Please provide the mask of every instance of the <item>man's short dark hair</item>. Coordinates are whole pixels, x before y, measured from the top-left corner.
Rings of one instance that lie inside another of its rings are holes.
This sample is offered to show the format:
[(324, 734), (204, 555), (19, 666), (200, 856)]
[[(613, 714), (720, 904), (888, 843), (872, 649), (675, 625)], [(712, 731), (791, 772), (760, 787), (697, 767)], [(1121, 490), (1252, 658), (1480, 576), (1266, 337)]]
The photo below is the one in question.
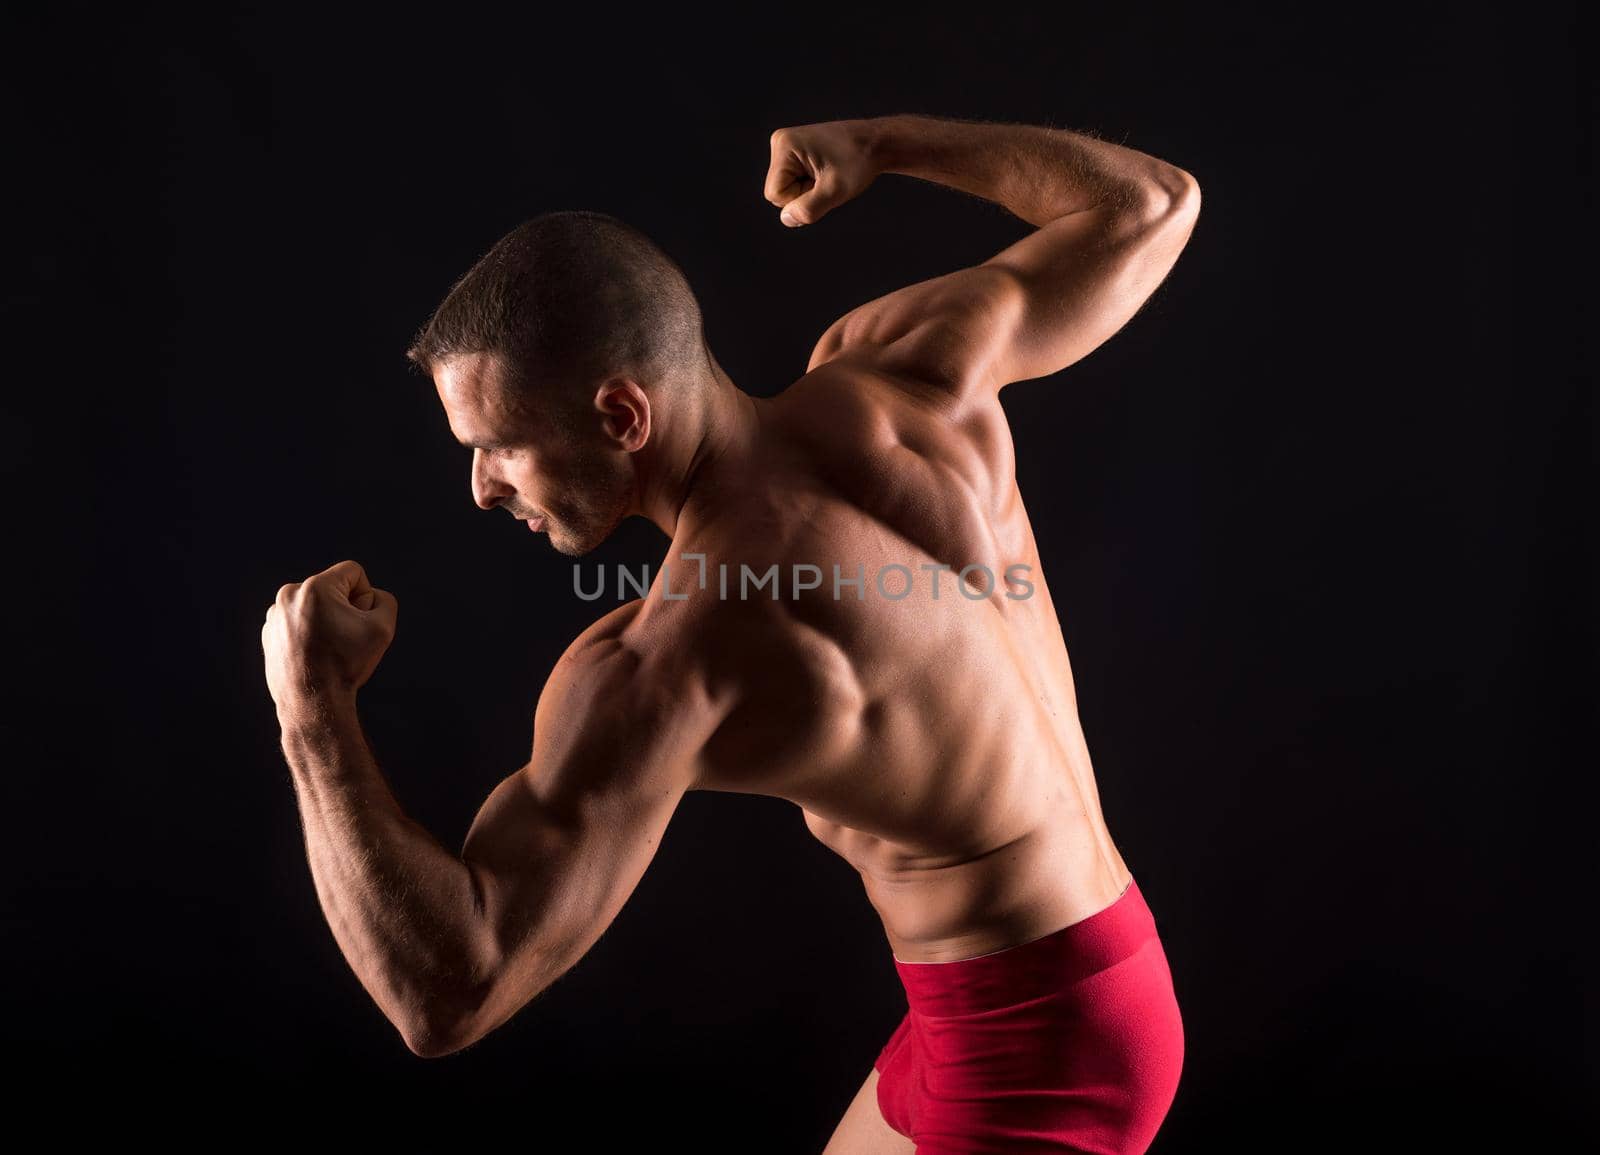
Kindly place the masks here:
[(644, 233), (613, 216), (593, 210), (561, 210), (532, 217), (500, 239), (454, 285), (407, 350), (406, 357), (430, 376), (437, 361), (459, 354), (488, 353), (501, 357), (512, 379), (511, 384), (526, 396), (544, 382), (557, 382), (570, 387), (590, 384), (612, 373), (628, 373), (648, 385), (666, 381), (707, 364), (701, 310), (681, 268)]

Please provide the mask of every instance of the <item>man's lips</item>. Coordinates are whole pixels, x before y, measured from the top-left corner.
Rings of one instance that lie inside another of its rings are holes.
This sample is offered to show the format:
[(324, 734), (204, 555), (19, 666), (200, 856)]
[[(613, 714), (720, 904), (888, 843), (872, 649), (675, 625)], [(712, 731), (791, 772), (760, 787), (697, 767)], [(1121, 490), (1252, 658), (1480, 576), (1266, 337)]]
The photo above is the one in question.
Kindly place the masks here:
[(543, 530), (545, 526), (545, 520), (543, 516), (536, 516), (536, 517), (525, 520), (531, 531), (535, 532), (539, 532)]

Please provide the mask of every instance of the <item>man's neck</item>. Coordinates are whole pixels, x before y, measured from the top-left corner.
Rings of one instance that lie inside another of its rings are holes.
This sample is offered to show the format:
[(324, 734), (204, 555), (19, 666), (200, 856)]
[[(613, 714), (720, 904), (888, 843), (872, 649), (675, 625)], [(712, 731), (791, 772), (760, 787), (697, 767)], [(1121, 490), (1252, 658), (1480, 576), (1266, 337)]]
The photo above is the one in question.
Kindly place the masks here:
[(685, 513), (694, 508), (697, 494), (703, 495), (729, 460), (738, 461), (753, 441), (757, 427), (756, 400), (738, 388), (718, 365), (711, 379), (696, 387), (701, 390), (702, 406), (685, 429), (668, 432), (660, 453), (641, 470), (638, 512), (656, 524), (669, 538), (674, 538)]

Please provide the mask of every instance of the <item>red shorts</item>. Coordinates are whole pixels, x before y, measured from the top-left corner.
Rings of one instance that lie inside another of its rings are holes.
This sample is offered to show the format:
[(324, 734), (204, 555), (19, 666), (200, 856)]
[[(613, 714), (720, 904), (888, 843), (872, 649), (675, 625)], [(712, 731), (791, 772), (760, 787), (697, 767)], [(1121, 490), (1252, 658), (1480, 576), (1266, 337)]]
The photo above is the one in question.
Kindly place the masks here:
[(1183, 1027), (1166, 957), (1154, 920), (1135, 881), (1110, 907), (1047, 936), (997, 952), (951, 962), (895, 962), (910, 1009), (878, 1056), (877, 1102), (892, 1129), (916, 1141), (918, 1155), (1051, 1152), (1142, 1153), (1150, 1146), (1176, 1094), (1184, 1055)]

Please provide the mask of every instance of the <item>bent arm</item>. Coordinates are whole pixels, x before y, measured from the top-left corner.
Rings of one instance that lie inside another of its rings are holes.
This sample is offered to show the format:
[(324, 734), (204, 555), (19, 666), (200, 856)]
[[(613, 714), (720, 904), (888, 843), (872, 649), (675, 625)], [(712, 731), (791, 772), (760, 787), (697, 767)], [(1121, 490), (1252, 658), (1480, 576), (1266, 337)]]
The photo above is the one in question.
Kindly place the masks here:
[(318, 895), (337, 941), (362, 983), (418, 1056), (437, 1057), (462, 1049), (500, 1025), (579, 960), (613, 921), (652, 860), (677, 805), (692, 783), (698, 754), (722, 717), (699, 681), (682, 666), (664, 670), (623, 643), (604, 618), (570, 646), (546, 682), (537, 706), (532, 757), (492, 791), (473, 822), (460, 856), (451, 854), (399, 809), (361, 731), (352, 695), (280, 713)]
[(1064, 129), (899, 114), (855, 122), (873, 169), (935, 182), (999, 204), (1036, 229), (982, 264), (909, 286), (851, 311), (826, 333), (813, 356), (813, 366), (858, 342), (882, 368), (956, 396), (992, 396), (1008, 383), (1048, 376), (1086, 355), (1126, 324), (1169, 273), (1192, 231), (1199, 209), (1199, 186), (1190, 173), (1147, 154)]
[(335, 939), (360, 981), (415, 1054), (432, 1054), (467, 1009), (481, 1001), (491, 976), (485, 968), (485, 927), (474, 892), (474, 879), (464, 863), (403, 812), (380, 771), (360, 724), (353, 693), (279, 711), (283, 748), (296, 791), (307, 854), (317, 896)]
[(611, 925), (653, 860), (672, 817), (698, 771), (698, 755), (720, 719), (694, 673), (661, 668), (672, 661), (648, 659), (616, 639), (579, 639), (556, 666), (541, 694), (535, 716), (535, 740), (530, 761), (493, 790), (470, 829), (463, 852), (481, 901), (494, 982), (457, 1027), (450, 1049), (465, 1046), (498, 1027), (574, 965)]

